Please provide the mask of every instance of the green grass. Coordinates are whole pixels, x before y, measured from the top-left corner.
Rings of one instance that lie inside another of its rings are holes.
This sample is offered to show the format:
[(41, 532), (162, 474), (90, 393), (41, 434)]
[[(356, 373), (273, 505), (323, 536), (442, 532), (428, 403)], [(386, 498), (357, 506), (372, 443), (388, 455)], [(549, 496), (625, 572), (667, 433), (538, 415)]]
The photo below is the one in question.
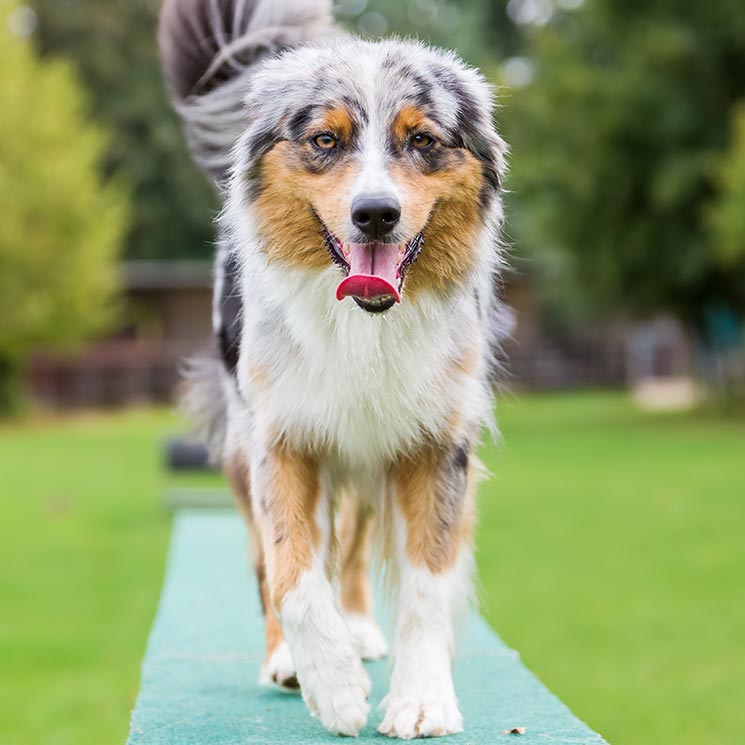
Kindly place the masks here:
[(123, 415), (0, 428), (0, 738), (2, 745), (112, 745), (125, 742), (130, 711), (135, 699), (144, 644), (157, 602), (169, 532), (168, 518), (159, 505), (158, 441), (172, 421), (164, 414), (137, 412)]
[[(742, 743), (745, 720), (745, 424), (699, 415), (645, 416), (634, 411), (623, 396), (610, 393), (528, 397), (503, 403), (498, 413), (505, 440), (500, 449), (484, 448), (483, 457), (494, 476), (482, 489), (479, 546), (483, 607), (493, 625), (556, 694), (615, 745)], [(0, 426), (0, 744), (5, 745), (111, 745), (125, 742), (146, 637), (157, 602), (170, 523), (160, 504), (159, 442), (176, 420), (164, 412), (137, 411), (123, 414)]]
[(479, 563), (487, 617), (508, 643), (520, 650), (527, 665), (572, 709), (614, 744), (745, 743), (745, 456), (745, 423), (690, 415), (646, 416), (635, 412), (622, 396), (586, 394), (508, 402), (499, 411), (505, 442), (499, 454), (487, 448), (483, 459), (495, 476), (482, 491)]

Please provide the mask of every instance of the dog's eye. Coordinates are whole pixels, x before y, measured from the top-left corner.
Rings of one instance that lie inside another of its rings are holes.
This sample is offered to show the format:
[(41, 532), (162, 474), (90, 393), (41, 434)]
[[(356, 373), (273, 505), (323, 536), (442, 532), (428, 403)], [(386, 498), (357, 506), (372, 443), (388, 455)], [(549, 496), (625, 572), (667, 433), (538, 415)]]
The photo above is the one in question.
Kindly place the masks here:
[(326, 133), (314, 136), (311, 141), (316, 148), (323, 150), (331, 150), (337, 147), (337, 140), (333, 135)]
[(427, 150), (434, 145), (435, 141), (430, 135), (423, 133), (418, 133), (411, 138), (410, 143), (413, 148), (422, 151)]

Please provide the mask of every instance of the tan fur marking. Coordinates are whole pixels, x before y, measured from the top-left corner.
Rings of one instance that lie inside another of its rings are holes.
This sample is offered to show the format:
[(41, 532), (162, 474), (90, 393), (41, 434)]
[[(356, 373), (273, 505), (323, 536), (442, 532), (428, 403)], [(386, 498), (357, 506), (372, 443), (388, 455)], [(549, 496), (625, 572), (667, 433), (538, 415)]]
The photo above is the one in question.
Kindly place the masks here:
[(424, 114), (420, 109), (413, 105), (408, 105), (401, 110), (394, 121), (392, 131), (397, 141), (402, 143), (416, 130), (426, 127), (427, 120)]
[[(432, 173), (426, 173), (412, 163), (403, 161), (391, 168), (391, 175), (399, 187), (402, 198), (402, 222), (408, 235), (413, 236), (426, 226), (424, 248), (418, 260), (408, 269), (404, 286), (407, 293), (413, 295), (422, 290), (445, 291), (461, 283), (473, 268), (477, 252), (475, 246), (481, 222), (479, 201), (483, 183), (482, 168), (477, 159), (466, 150), (448, 150), (442, 145), (436, 145), (444, 151), (441, 168)], [(393, 135), (402, 146), (414, 132), (422, 130), (437, 131), (423, 112), (415, 106), (409, 105), (398, 114), (392, 128)]]
[(347, 143), (351, 140), (353, 128), (353, 123), (348, 113), (343, 109), (333, 109), (325, 114), (323, 118), (313, 129), (319, 132), (329, 132), (333, 134), (343, 142)]
[(265, 616), (266, 658), (267, 662), (285, 639), (283, 630), (272, 608), (268, 590), (266, 583), (262, 583), (262, 596), (264, 596), (264, 601), (267, 605), (268, 610)]
[(478, 349), (474, 344), (465, 349), (453, 359), (452, 366), (457, 372), (468, 375), (472, 375), (474, 372), (479, 361)]
[(401, 164), (392, 168), (391, 173), (402, 194), (402, 212), (407, 222), (412, 224), (412, 235), (426, 226), (424, 246), (419, 258), (407, 271), (404, 287), (407, 292), (414, 294), (423, 290), (446, 291), (462, 283), (474, 267), (477, 255), (476, 243), (481, 225), (479, 199), (483, 184), (481, 167), (476, 158), (466, 151), (458, 151), (462, 156), (452, 160), (445, 169), (429, 174), (423, 173), (412, 165)]
[(247, 370), (249, 379), (254, 389), (258, 393), (263, 392), (267, 389), (270, 379), (265, 369), (264, 368), (249, 361)]
[(231, 486), (239, 508), (247, 522), (251, 538), (251, 546), (265, 624), (266, 657), (267, 661), (284, 639), (283, 630), (271, 606), (267, 581), (264, 554), (261, 541), (261, 536), (252, 515), (249, 488), (249, 474), (245, 459), (236, 454), (224, 460), (223, 469), (226, 477)]
[(267, 576), (269, 583), (272, 605), (278, 610), (286, 592), (295, 586), (301, 573), (311, 568), (314, 550), (319, 546), (320, 536), (315, 514), (320, 494), (320, 479), (317, 461), (310, 455), (298, 453), (280, 441), (267, 456), (267, 494), (264, 503), (267, 518), (261, 521), (267, 564)]
[(369, 572), (373, 525), (371, 512), (350, 496), (343, 500), (340, 510), (339, 526), (341, 606), (347, 611), (370, 615), (372, 609), (372, 601), (370, 585)]
[[(251, 527), (253, 523), (252, 519), (249, 486), (249, 472), (246, 459), (237, 454), (235, 454), (223, 460), (223, 472), (231, 487), (236, 500), (237, 506)], [(255, 553), (260, 548), (260, 544), (252, 541), (252, 549)]]
[(313, 214), (311, 207), (315, 208), (327, 226), (342, 225), (349, 215), (349, 189), (347, 184), (353, 176), (352, 168), (339, 165), (325, 173), (316, 174), (308, 172), (293, 149), (294, 145), (288, 142), (280, 142), (262, 159), (261, 170), (262, 191), (255, 203), (255, 211), (258, 218), (258, 228), (264, 243), (264, 249), (269, 261), (279, 261), (302, 268), (317, 269), (328, 267), (331, 263), (317, 218)]
[(466, 484), (462, 494), (450, 495), (443, 492), (443, 471), (452, 455), (452, 448), (431, 444), (404, 458), (397, 465), (396, 477), (398, 502), (407, 524), (407, 553), (413, 564), (427, 566), (433, 573), (439, 573), (451, 568), (457, 557), (461, 545), (471, 538), (473, 518), (473, 503), (472, 494), (473, 468), (470, 462), (466, 475)]

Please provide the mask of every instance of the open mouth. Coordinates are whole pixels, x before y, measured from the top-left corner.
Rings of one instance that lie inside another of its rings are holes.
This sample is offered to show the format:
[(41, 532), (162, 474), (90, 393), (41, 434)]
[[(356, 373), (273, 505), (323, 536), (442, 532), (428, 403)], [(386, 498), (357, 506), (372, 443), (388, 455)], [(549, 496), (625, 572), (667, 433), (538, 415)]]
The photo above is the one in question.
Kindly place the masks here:
[(423, 243), (423, 232), (418, 233), (409, 243), (384, 243), (376, 241), (365, 243), (353, 243), (345, 244), (338, 240), (323, 224), (325, 243), (332, 258), (345, 272), (347, 276), (338, 285), (336, 295), (338, 301), (351, 296), (359, 306), (370, 313), (379, 313), (387, 310), (397, 303), (401, 301), (401, 290), (406, 270), (419, 256)]

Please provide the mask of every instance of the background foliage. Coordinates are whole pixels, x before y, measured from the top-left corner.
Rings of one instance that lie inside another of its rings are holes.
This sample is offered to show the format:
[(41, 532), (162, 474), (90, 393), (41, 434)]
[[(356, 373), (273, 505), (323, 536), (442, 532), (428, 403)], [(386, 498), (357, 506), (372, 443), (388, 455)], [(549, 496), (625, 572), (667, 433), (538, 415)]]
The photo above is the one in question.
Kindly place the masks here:
[(125, 246), (125, 258), (159, 258), (210, 257), (212, 237), (211, 212), (216, 205), (210, 186), (192, 164), (186, 152), (180, 126), (164, 91), (154, 37), (161, 0), (29, 0), (38, 15), (38, 35), (43, 51), (72, 56), (83, 81), (91, 95), (93, 116), (113, 134), (103, 165), (104, 173), (116, 173), (126, 180), (132, 191), (133, 205)]
[(539, 256), (549, 252), (565, 272), (559, 285), (565, 297), (567, 285), (593, 309), (618, 310), (644, 315), (669, 311), (709, 337), (711, 313), (745, 313), (745, 234), (742, 217), (742, 178), (735, 159), (722, 155), (743, 145), (729, 142), (734, 112), (745, 96), (745, 17), (740, 3), (728, 0), (693, 3), (606, 0), (590, 3), (571, 13), (557, 13), (549, 24), (531, 34), (526, 52), (534, 62), (535, 74), (531, 84), (513, 95), (505, 111), (506, 133), (513, 146), (515, 230), (522, 250)]
[(714, 247), (718, 254), (718, 262), (725, 267), (730, 266), (737, 270), (745, 254), (745, 97), (733, 112), (730, 144), (718, 160), (714, 175), (719, 197), (711, 206), (709, 215)]
[(0, 412), (12, 404), (18, 370), (30, 348), (42, 343), (61, 348), (101, 329), (108, 319), (115, 282), (115, 259), (126, 224), (126, 194), (116, 183), (103, 181), (100, 166), (109, 141), (100, 129), (87, 121), (87, 98), (68, 62), (38, 59), (29, 40), (11, 30), (23, 21), (14, 3), (0, 5), (0, 98), (3, 110), (0, 119), (0, 204), (4, 205), (0, 241)]

